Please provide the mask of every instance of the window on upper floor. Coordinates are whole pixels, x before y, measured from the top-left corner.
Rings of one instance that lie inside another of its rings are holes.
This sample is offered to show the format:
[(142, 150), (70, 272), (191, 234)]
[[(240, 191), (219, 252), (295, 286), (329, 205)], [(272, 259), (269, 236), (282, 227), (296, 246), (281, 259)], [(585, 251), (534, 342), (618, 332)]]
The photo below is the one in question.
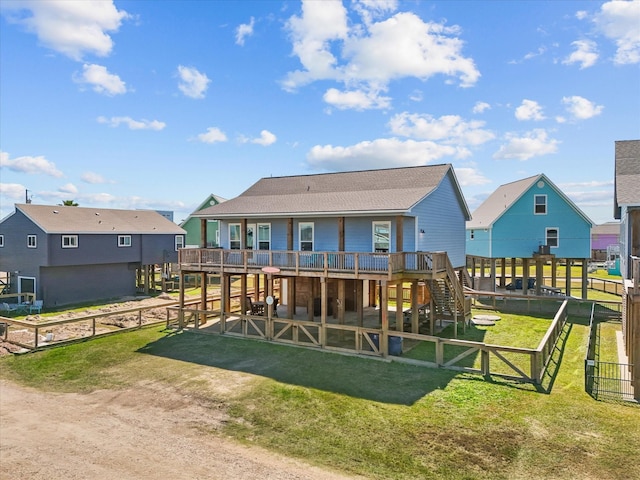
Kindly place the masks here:
[(132, 244), (132, 240), (131, 235), (119, 235), (118, 238), (118, 247), (131, 247)]
[(175, 250), (177, 251), (182, 248), (184, 248), (184, 235), (176, 235), (175, 238)]
[(3, 247), (4, 247), (4, 235), (0, 235), (0, 248)]
[(241, 232), (240, 224), (229, 224), (229, 249), (241, 249), (241, 239), (240, 230)]
[(534, 214), (539, 215), (543, 215), (547, 214), (547, 195), (535, 195), (534, 198)]
[(546, 239), (545, 244), (550, 247), (558, 247), (559, 245), (559, 229), (555, 227), (549, 227), (547, 228), (546, 229)]
[(373, 247), (374, 252), (384, 253), (388, 253), (390, 249), (390, 244), (391, 236), (390, 238), (391, 224), (389, 221), (377, 221), (372, 223)]
[(78, 248), (78, 236), (76, 235), (62, 235), (62, 248)]
[(270, 244), (271, 240), (270, 235), (270, 224), (257, 224), (258, 234), (258, 250), (270, 250)]
[(299, 225), (299, 250), (304, 251), (313, 251), (314, 247), (314, 223), (310, 222), (300, 222)]
[(27, 247), (30, 248), (36, 248), (37, 246), (37, 236), (35, 235), (27, 235)]

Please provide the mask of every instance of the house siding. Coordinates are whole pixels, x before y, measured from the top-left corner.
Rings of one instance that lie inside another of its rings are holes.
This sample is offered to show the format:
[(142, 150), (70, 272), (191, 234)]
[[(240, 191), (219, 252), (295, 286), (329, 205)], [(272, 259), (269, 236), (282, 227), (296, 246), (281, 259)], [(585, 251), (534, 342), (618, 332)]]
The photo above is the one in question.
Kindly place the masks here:
[[(417, 251), (443, 251), (447, 253), (454, 268), (464, 267), (466, 263), (465, 228), (466, 219), (451, 178), (451, 174), (446, 174), (438, 188), (411, 209), (411, 213), (417, 217), (417, 226), (418, 236)], [(420, 229), (425, 230), (424, 234), (420, 233)], [(452, 208), (453, 204), (458, 208)]]
[(136, 294), (136, 265), (130, 265), (126, 263), (89, 265), (42, 267), (39, 275), (40, 281), (36, 283), (37, 297), (43, 300), (46, 307), (52, 308), (84, 302), (106, 300), (126, 296), (132, 296)]
[[(546, 245), (546, 228), (558, 228), (559, 234), (559, 247), (551, 247), (551, 253), (560, 258), (591, 258), (591, 225), (545, 181), (542, 189), (536, 184), (526, 191), (493, 225), (491, 243), (491, 258), (531, 258), (534, 252), (538, 251), (540, 245)], [(534, 215), (534, 195), (547, 195), (547, 215)]]
[[(466, 230), (466, 254), (483, 257), (491, 257), (491, 232), (490, 228), (475, 228)], [(470, 237), (473, 231), (473, 239)]]
[[(38, 275), (38, 265), (47, 265), (49, 250), (49, 243), (47, 239), (47, 235), (36, 225), (21, 212), (17, 211), (9, 217), (7, 217), (0, 225), (0, 234), (4, 235), (4, 247), (0, 248), (0, 271), (11, 272), (19, 271), (21, 276), (29, 276), (33, 277)], [(36, 235), (37, 248), (27, 248), (27, 235)]]

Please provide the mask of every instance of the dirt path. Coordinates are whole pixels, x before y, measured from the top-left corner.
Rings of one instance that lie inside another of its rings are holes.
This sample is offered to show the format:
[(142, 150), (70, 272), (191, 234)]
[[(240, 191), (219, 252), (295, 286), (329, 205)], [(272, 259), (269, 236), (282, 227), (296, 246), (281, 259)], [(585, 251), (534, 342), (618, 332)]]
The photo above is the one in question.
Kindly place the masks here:
[(345, 480), (354, 478), (339, 475), (253, 447), (247, 447), (205, 432), (217, 429), (225, 419), (221, 411), (193, 404), (191, 400), (172, 392), (159, 392), (151, 386), (121, 391), (98, 391), (87, 395), (47, 393), (27, 388), (5, 381), (0, 381), (0, 479), (28, 478), (33, 480), (58, 478), (103, 480), (151, 479), (166, 478), (170, 479), (281, 480)]

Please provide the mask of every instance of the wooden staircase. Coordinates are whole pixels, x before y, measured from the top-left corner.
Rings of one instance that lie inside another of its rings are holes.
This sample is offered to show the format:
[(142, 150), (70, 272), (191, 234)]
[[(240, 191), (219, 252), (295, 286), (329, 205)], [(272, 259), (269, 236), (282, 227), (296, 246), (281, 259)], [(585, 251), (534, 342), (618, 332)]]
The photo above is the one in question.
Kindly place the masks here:
[(452, 266), (447, 256), (446, 263), (446, 276), (434, 279), (428, 283), (434, 305), (435, 318), (442, 319), (463, 321), (469, 319), (471, 315), (471, 301), (465, 297), (463, 285), (465, 268), (461, 274), (463, 278), (461, 282), (459, 274)]

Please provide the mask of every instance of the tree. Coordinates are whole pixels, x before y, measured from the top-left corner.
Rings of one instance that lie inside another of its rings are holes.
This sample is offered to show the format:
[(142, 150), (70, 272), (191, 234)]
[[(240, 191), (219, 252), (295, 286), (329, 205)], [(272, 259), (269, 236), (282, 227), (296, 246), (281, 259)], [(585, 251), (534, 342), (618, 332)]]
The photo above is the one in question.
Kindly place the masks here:
[(59, 205), (64, 206), (78, 206), (78, 202), (77, 204), (74, 200), (64, 200), (62, 204)]

